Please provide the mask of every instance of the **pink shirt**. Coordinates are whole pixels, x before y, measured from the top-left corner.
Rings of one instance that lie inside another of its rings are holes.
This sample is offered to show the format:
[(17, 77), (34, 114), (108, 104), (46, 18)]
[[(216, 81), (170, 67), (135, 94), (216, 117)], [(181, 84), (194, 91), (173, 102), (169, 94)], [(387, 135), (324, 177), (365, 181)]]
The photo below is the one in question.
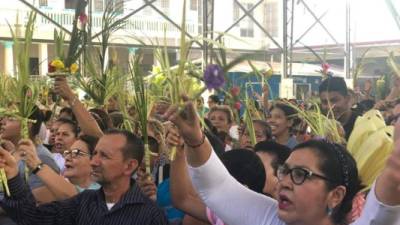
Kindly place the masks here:
[(207, 217), (209, 221), (212, 225), (225, 225), (223, 221), (218, 217), (217, 218), (216, 214), (207, 207), (206, 208)]

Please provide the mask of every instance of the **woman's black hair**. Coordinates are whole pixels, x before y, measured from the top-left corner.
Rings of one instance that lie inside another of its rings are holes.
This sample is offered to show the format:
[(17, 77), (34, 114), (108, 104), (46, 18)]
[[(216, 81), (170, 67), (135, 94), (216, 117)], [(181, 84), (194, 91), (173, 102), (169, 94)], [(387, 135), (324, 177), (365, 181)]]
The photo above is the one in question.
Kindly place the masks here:
[(78, 136), (80, 132), (80, 129), (78, 125), (75, 121), (65, 118), (60, 118), (55, 121), (61, 124), (61, 125), (64, 124), (68, 124), (71, 128), (72, 132), (73, 132), (75, 137), (79, 137)]
[(222, 104), (221, 103), (221, 102), (220, 98), (216, 95), (210, 95), (209, 98), (210, 99), (215, 103), (218, 105)]
[(205, 134), (207, 138), (214, 150), (218, 157), (220, 157), (225, 151), (225, 146), (224, 142), (220, 140), (220, 138), (211, 132), (207, 130), (204, 130), (204, 134)]
[(263, 164), (261, 160), (255, 152), (244, 149), (235, 149), (230, 151), (226, 152), (221, 156), (221, 160), (231, 175), (239, 182), (255, 192), (262, 193), (265, 183), (266, 176), (265, 171)]
[(286, 104), (280, 102), (276, 102), (278, 103), (273, 104), (270, 110), (271, 111), (275, 108), (277, 108), (283, 111), (286, 117), (290, 118), (296, 115), (297, 114), (296, 110), (292, 107)]
[(76, 121), (76, 118), (71, 108), (69, 107), (65, 107), (61, 109), (59, 113), (60, 116), (63, 112), (64, 113), (69, 115), (70, 116), (66, 118), (69, 119), (73, 121)]
[(80, 140), (86, 143), (87, 146), (89, 150), (89, 154), (92, 155), (93, 155), (94, 150), (98, 141), (98, 138), (93, 136), (87, 135), (80, 135), (78, 138), (78, 140)]
[(44, 115), (42, 111), (35, 105), (33, 108), (32, 113), (29, 117), (29, 119), (33, 120), (32, 125), (30, 129), (30, 136), (33, 137), (34, 137), (39, 134), (41, 127), (42, 123), (44, 120)]
[(284, 164), (291, 152), (290, 148), (284, 145), (282, 145), (274, 141), (261, 141), (254, 146), (254, 150), (255, 152), (266, 153), (270, 154), (274, 158), (271, 162), (271, 165), (273, 169), (274, 167), (275, 172), (278, 166)]
[(101, 109), (93, 108), (89, 110), (89, 111), (93, 117), (94, 117), (100, 128), (103, 132), (113, 128), (113, 124), (109, 116), (105, 110)]
[(345, 147), (339, 144), (331, 143), (324, 140), (310, 140), (296, 146), (293, 150), (294, 151), (306, 148), (311, 150), (318, 155), (319, 161), (319, 167), (324, 176), (332, 180), (327, 182), (327, 189), (332, 190), (336, 187), (341, 185), (346, 187), (346, 193), (341, 203), (335, 208), (333, 210), (331, 217), (335, 224), (345, 224), (347, 214), (351, 211), (353, 198), (363, 187), (359, 178), (356, 162), (349, 152), (347, 151)]

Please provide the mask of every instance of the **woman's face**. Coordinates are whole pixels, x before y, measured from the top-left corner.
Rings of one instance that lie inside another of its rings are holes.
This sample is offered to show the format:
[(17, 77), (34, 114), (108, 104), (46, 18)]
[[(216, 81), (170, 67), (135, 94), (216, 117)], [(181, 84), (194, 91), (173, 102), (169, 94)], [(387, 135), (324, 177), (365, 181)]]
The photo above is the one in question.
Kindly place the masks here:
[[(278, 199), (279, 207), (278, 214), (281, 219), (288, 224), (292, 224), (296, 222), (300, 224), (313, 224), (317, 221), (320, 221), (328, 217), (326, 210), (331, 197), (332, 193), (327, 191), (326, 181), (320, 178), (313, 176), (307, 179), (300, 185), (294, 184), (289, 173), (278, 182)], [(324, 175), (320, 170), (318, 165), (319, 159), (313, 151), (307, 148), (294, 151), (286, 161), (287, 166), (290, 168), (300, 167), (320, 175)]]
[(74, 142), (69, 150), (68, 154), (64, 154), (65, 160), (65, 168), (64, 175), (65, 177), (70, 179), (77, 178), (83, 178), (90, 177), (91, 170), (90, 161), (90, 156), (88, 147), (86, 143), (80, 140), (78, 140)]
[(54, 151), (62, 154), (64, 150), (66, 150), (70, 149), (71, 145), (76, 141), (76, 137), (74, 133), (70, 124), (61, 124), (58, 128), (56, 134), (55, 140)]
[(228, 117), (226, 113), (218, 110), (219, 111), (214, 111), (208, 115), (209, 119), (214, 127), (216, 127), (218, 131), (224, 131), (228, 133), (231, 125), (228, 120)]
[(54, 145), (55, 144), (55, 140), (57, 132), (58, 129), (61, 124), (61, 123), (56, 121), (54, 122), (53, 122), (50, 128), (49, 143), (50, 145)]
[(212, 107), (218, 105), (210, 98), (208, 98), (207, 104), (208, 102), (208, 106), (211, 110)]
[(266, 179), (263, 191), (263, 193), (267, 194), (271, 196), (275, 199), (278, 199), (278, 194), (277, 190), (278, 184), (278, 180), (274, 172), (274, 169), (271, 164), (274, 158), (274, 156), (266, 152), (259, 151), (257, 154), (260, 158), (263, 163), (265, 170), (266, 175)]
[[(250, 148), (254, 147), (251, 142), (250, 134), (249, 133), (245, 127), (243, 127), (241, 133), (240, 131), (240, 136), (239, 140), (240, 144), (240, 148)], [(262, 141), (266, 141), (268, 139), (265, 133), (264, 128), (263, 126), (258, 123), (253, 123), (255, 133), (256, 143), (258, 143)]]
[(273, 109), (270, 116), (267, 120), (271, 128), (272, 134), (273, 136), (278, 137), (281, 135), (286, 134), (284, 133), (289, 132), (289, 128), (293, 125), (292, 124), (291, 120), (288, 120), (285, 114), (281, 109), (277, 108), (273, 108)]

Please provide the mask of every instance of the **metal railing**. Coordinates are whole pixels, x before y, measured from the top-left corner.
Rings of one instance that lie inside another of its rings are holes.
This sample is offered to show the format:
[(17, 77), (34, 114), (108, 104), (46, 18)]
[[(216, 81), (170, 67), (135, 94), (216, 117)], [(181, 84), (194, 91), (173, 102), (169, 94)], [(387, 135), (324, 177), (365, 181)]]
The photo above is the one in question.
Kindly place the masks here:
[[(168, 38), (179, 38), (180, 30), (169, 22), (165, 20), (156, 18), (145, 18), (137, 16), (133, 16), (127, 20), (122, 29), (132, 34), (132, 32), (145, 34), (149, 37), (158, 37), (163, 38), (165, 33)], [(7, 26), (7, 22), (12, 26), (16, 24), (24, 24), (28, 18), (29, 10), (13, 9), (0, 9), (0, 26)], [(74, 19), (74, 12), (65, 10), (64, 11), (48, 10), (42, 10), (46, 15), (61, 25), (70, 30)], [(37, 27), (42, 30), (49, 28), (49, 38), (53, 38), (52, 34), (54, 26), (52, 23), (38, 14), (36, 23)], [(92, 19), (92, 29), (95, 31), (100, 31), (102, 26), (102, 14), (93, 15)], [(187, 23), (186, 28), (187, 32), (194, 36), (198, 36), (198, 24), (192, 23)]]

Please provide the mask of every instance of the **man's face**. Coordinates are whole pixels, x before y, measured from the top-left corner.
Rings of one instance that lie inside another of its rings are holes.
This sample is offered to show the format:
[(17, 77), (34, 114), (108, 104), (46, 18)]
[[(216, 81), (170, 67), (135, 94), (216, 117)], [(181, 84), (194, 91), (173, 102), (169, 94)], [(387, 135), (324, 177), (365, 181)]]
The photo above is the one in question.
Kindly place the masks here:
[(321, 108), (322, 112), (326, 115), (329, 115), (331, 109), (333, 113), (335, 118), (336, 119), (340, 119), (341, 116), (346, 112), (350, 110), (351, 106), (350, 100), (349, 96), (344, 96), (342, 95), (338, 92), (334, 91), (330, 92), (325, 91), (321, 93), (320, 92)]
[[(93, 179), (101, 185), (110, 184), (121, 179), (126, 179), (126, 177), (130, 177), (132, 173), (137, 167), (137, 161), (133, 159), (128, 159), (124, 160), (122, 149), (125, 145), (126, 139), (123, 135), (117, 134), (109, 134), (101, 137), (98, 142), (92, 157), (91, 163), (92, 171), (91, 175)], [(132, 169), (132, 160), (136, 161), (136, 166)]]

